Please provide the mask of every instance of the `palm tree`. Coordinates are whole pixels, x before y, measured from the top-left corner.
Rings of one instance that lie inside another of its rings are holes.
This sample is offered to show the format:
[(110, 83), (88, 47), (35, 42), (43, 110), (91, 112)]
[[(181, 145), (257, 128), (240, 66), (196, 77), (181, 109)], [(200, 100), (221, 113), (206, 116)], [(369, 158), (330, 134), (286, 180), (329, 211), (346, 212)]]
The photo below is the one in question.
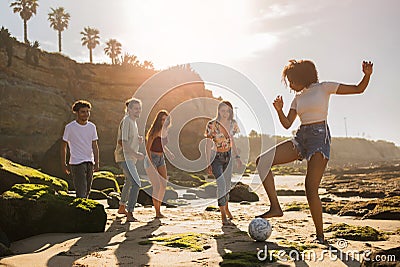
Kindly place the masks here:
[(120, 43), (115, 39), (108, 39), (110, 40), (106, 43), (106, 47), (104, 48), (105, 54), (109, 56), (111, 58), (113, 66), (115, 63), (116, 65), (116, 60), (119, 54), (120, 56), (121, 52), (121, 43)]
[(48, 20), (50, 21), (50, 25), (54, 30), (58, 31), (59, 52), (61, 52), (61, 32), (68, 28), (68, 24), (70, 19), (70, 14), (65, 12), (64, 7), (60, 7), (56, 9), (51, 8), (52, 12), (48, 14)]
[(147, 61), (145, 60), (142, 65), (143, 68), (148, 69), (154, 70), (154, 66), (152, 62), (151, 61)]
[(39, 5), (38, 4), (38, 0), (15, 0), (17, 1), (11, 3), (9, 6), (13, 8), (13, 12), (15, 13), (19, 13), (24, 23), (24, 41), (25, 43), (29, 43), (27, 35), (27, 22), (36, 12)]
[(90, 54), (90, 63), (92, 63), (92, 51), (99, 43), (100, 36), (99, 35), (99, 30), (95, 29), (96, 28), (85, 27), (83, 32), (82, 30), (81, 34), (84, 36), (81, 39), (82, 43), (82, 47), (86, 45), (89, 50)]

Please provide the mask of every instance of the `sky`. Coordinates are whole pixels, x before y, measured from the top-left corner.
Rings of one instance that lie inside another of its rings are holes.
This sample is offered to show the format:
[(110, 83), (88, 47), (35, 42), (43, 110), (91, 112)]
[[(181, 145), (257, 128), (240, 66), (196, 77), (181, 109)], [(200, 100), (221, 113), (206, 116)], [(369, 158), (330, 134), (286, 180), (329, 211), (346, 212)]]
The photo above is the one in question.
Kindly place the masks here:
[[(135, 54), (140, 61), (149, 60), (159, 70), (180, 64), (199, 62), (221, 65), (237, 71), (261, 92), (264, 98), (261, 104), (246, 94), (252, 91), (236, 94), (227, 88), (206, 83), (207, 88), (213, 90), (214, 94), (232, 102), (246, 133), (253, 129), (262, 132), (257, 122), (266, 118), (274, 127), (274, 134), (289, 136), (299, 125), (299, 118), (288, 131), (282, 127), (272, 106), (273, 99), (278, 95), (282, 95), (284, 100), (284, 111), (287, 112), (294, 95), (281, 83), (281, 70), (290, 59), (310, 59), (316, 63), (320, 81), (333, 81), (349, 84), (357, 84), (362, 78), (361, 64), (363, 60), (374, 61), (374, 72), (366, 92), (361, 95), (343, 96), (335, 95), (331, 97), (328, 120), (333, 137), (362, 137), (373, 140), (386, 140), (400, 145), (400, 125), (398, 117), (400, 113), (400, 91), (397, 83), (400, 37), (400, 17), (398, 13), (400, 2), (396, 0), (323, 0), (258, 0), (180, 0), (148, 0), (144, 1), (128, 0), (109, 1), (103, 0), (39, 0), (38, 12), (28, 23), (28, 38), (32, 41), (39, 41), (41, 48), (54, 53), (58, 48), (56, 31), (50, 28), (47, 19), (50, 8), (64, 7), (71, 16), (69, 27), (63, 34), (63, 54), (79, 62), (89, 62), (88, 48), (82, 46), (80, 33), (86, 25), (100, 30), (101, 44), (93, 51), (94, 62), (111, 62), (103, 50), (108, 39), (114, 38), (121, 42), (123, 53)], [(23, 41), (23, 24), (18, 14), (14, 14), (9, 6), (12, 0), (1, 0), (0, 5), (0, 26), (5, 26), (18, 40)], [(198, 69), (199, 73), (206, 81), (210, 70)], [(254, 113), (255, 106), (265, 106), (265, 112)]]

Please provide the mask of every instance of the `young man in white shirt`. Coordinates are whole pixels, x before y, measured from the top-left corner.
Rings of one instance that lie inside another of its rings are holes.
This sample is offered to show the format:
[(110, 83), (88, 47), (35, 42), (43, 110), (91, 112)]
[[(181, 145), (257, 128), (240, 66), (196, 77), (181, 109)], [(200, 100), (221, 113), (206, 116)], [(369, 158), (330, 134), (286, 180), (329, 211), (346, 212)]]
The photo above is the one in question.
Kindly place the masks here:
[[(91, 105), (88, 101), (78, 100), (72, 106), (72, 110), (76, 115), (76, 119), (65, 126), (65, 127), (61, 149), (61, 159), (63, 171), (67, 174), (71, 174), (76, 192), (76, 197), (87, 198), (90, 192), (93, 178), (93, 172), (99, 170), (99, 158), (98, 137), (95, 124), (89, 121)], [(67, 144), (70, 151), (69, 169), (66, 161)]]

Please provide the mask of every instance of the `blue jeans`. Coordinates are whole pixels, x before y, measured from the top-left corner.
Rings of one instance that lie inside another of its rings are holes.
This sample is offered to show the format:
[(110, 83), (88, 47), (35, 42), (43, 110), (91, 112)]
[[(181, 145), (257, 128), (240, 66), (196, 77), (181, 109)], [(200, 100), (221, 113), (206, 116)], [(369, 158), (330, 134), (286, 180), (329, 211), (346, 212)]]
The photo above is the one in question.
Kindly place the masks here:
[(232, 170), (232, 166), (231, 151), (226, 152), (216, 152), (215, 157), (211, 165), (213, 174), (216, 178), (217, 186), (217, 190), (218, 206), (225, 206), (229, 200), (229, 192), (231, 188)]
[(76, 197), (82, 198), (86, 198), (88, 197), (90, 192), (93, 179), (93, 176), (94, 166), (92, 162), (82, 162), (84, 163), (70, 165), (71, 175), (74, 185), (76, 193)]
[(137, 171), (135, 163), (132, 161), (128, 160), (128, 161), (119, 162), (119, 166), (123, 171), (125, 178), (125, 182), (121, 195), (121, 199), (120, 204), (125, 206), (127, 202), (128, 203), (127, 207), (127, 211), (132, 213), (136, 204), (139, 191), (141, 185), (140, 178)]
[[(164, 154), (160, 155), (150, 152), (151, 154), (151, 161), (156, 168), (166, 165), (165, 160)], [(147, 155), (144, 160), (144, 168), (146, 169), (150, 167), (149, 157)]]
[(305, 125), (301, 125), (297, 131), (295, 136), (292, 142), (299, 152), (299, 160), (306, 159), (308, 162), (314, 154), (318, 152), (322, 153), (322, 154), (325, 159), (329, 159), (330, 155), (330, 149), (331, 137), (328, 125), (325, 123), (321, 123), (319, 124)]

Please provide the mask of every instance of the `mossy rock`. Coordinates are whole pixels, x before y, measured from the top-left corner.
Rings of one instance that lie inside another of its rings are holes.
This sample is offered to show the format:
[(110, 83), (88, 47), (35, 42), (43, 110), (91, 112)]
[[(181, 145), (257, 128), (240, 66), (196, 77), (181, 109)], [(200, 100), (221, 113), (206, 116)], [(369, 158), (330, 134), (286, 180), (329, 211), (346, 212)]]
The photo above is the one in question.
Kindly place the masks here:
[(4, 158), (0, 157), (0, 194), (8, 190), (10, 190), (13, 185), (18, 184), (26, 183), (47, 185), (51, 187), (57, 191), (63, 190), (64, 191), (68, 191), (68, 183), (62, 179), (54, 177), (39, 171), (30, 167), (24, 166), (13, 162)]
[(338, 214), (340, 216), (350, 216), (361, 217), (367, 214), (371, 211), (376, 207), (377, 203), (376, 201), (353, 201), (349, 202), (342, 208)]
[(251, 189), (249, 185), (238, 182), (230, 191), (229, 195), (230, 197), (229, 201), (232, 202), (240, 202), (245, 201), (254, 202), (259, 201), (259, 197), (258, 196), (255, 192), (251, 191)]
[(385, 198), (377, 201), (377, 203), (373, 210), (366, 214), (362, 219), (377, 219), (396, 220), (400, 220), (400, 196), (395, 196), (393, 197)]
[(182, 234), (177, 234), (161, 236), (157, 237), (150, 238), (146, 241), (139, 242), (139, 244), (144, 245), (151, 243), (158, 243), (158, 244), (170, 247), (174, 247), (192, 250), (190, 251), (200, 252), (204, 250), (205, 241), (208, 237), (206, 235), (197, 233), (180, 233)]
[(381, 233), (377, 230), (369, 226), (359, 226), (349, 225), (344, 223), (340, 223), (338, 224), (334, 224), (330, 226), (326, 229), (326, 232), (333, 232), (333, 236), (337, 238), (342, 238), (350, 240), (363, 241), (375, 241), (386, 240), (387, 238)]
[[(137, 202), (144, 206), (148, 206), (153, 205), (152, 198), (152, 186), (151, 184), (144, 187), (141, 187), (139, 191)], [(178, 198), (178, 194), (171, 186), (167, 186), (163, 201), (164, 204), (168, 202), (168, 200), (173, 200)]]
[(303, 202), (297, 202), (296, 201), (286, 204), (285, 205), (284, 211), (299, 211), (308, 210), (309, 208), (308, 204)]
[(4, 231), (11, 242), (17, 240), (44, 233), (54, 233), (58, 232), (65, 233), (102, 232), (104, 231), (107, 218), (103, 205), (90, 199), (76, 198), (69, 196), (63, 191), (56, 192), (51, 186), (35, 184), (18, 184), (13, 186), (10, 190), (3, 193), (0, 197), (0, 227)]
[(185, 187), (198, 187), (204, 184), (206, 181), (199, 176), (194, 174), (189, 174), (185, 172), (180, 172), (174, 171), (176, 172), (171, 172), (169, 176), (169, 182), (175, 185), (177, 185)]
[(115, 192), (120, 192), (120, 189), (118, 184), (113, 173), (106, 171), (99, 171), (101, 172), (96, 172), (93, 174), (93, 178), (92, 187), (93, 189), (101, 191), (109, 188), (113, 188)]
[(209, 197), (209, 198), (216, 197), (217, 193), (217, 186), (216, 181), (212, 181), (214, 182), (209, 182), (205, 183), (199, 187), (200, 189), (204, 190), (204, 196), (197, 196), (202, 197), (206, 198)]
[[(388, 249), (381, 249), (373, 251), (372, 253), (368, 255), (368, 259), (367, 259), (363, 257), (363, 259), (360, 266), (363, 267), (399, 267), (400, 265), (399, 261), (400, 257), (400, 246)], [(375, 261), (371, 259), (380, 259), (383, 261)]]
[(270, 263), (275, 262), (277, 261), (277, 257), (272, 253), (268, 255), (267, 256), (265, 261), (260, 261), (257, 256), (257, 252), (251, 251), (250, 252), (246, 251), (247, 252), (237, 252), (227, 253), (222, 256), (223, 260), (220, 264), (220, 266), (239, 267), (252, 267), (265, 266), (265, 264), (269, 262)]
[(347, 203), (347, 201), (337, 201), (333, 202), (322, 202), (322, 208), (324, 213), (333, 214), (338, 214)]
[(207, 206), (205, 210), (206, 211), (219, 211), (219, 207), (213, 206)]
[(99, 200), (106, 199), (108, 198), (107, 194), (101, 191), (93, 189), (91, 189), (89, 194), (88, 198), (94, 200)]
[(113, 188), (106, 188), (108, 189), (101, 190), (101, 192), (107, 195), (108, 195), (113, 192), (117, 193), (117, 194), (119, 193), (114, 191), (116, 190)]
[(100, 171), (107, 171), (113, 173), (115, 175), (124, 173), (123, 172), (120, 168), (113, 166), (102, 166), (100, 169)]

